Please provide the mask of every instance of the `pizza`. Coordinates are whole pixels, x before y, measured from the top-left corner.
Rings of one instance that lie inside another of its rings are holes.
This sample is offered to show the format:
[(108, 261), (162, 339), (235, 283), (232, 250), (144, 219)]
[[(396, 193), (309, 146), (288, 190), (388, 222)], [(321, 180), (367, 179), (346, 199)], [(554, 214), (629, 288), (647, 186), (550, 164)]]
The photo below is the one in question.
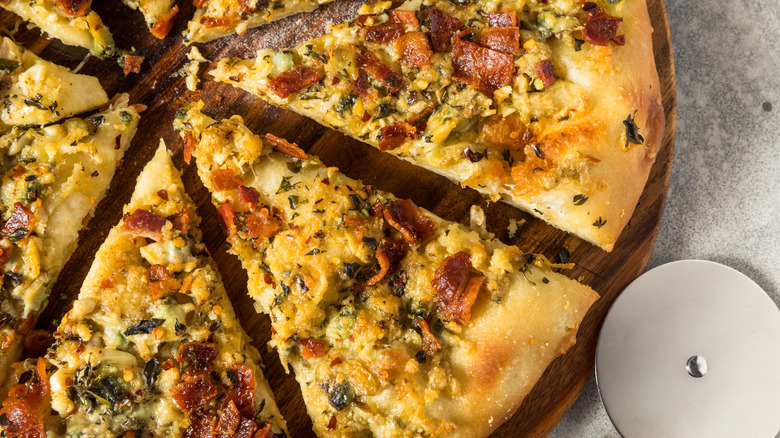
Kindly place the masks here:
[(31, 23), (53, 38), (57, 38), (66, 44), (86, 48), (93, 55), (103, 58), (116, 56), (117, 52), (112, 35), (98, 14), (91, 7), (92, 0), (8, 0), (0, 2), (1, 7), (17, 15), (27, 22)]
[(427, 436), (484, 437), (512, 415), (551, 361), (574, 344), (579, 323), (598, 296), (592, 289), (564, 276), (544, 256), (527, 253), (485, 235), (483, 213), (474, 206), (471, 227), (443, 220), (412, 203), (351, 179), (307, 154), (295, 145), (270, 134), (260, 137), (249, 131), (238, 115), (218, 122), (201, 113), (202, 102), (179, 112), (175, 124), (185, 140), (185, 158), (195, 157), (200, 178), (211, 192), (231, 248), (249, 274), (248, 290), (259, 311), (271, 316), (272, 341), (283, 363), (293, 368), (316, 433), (321, 436)]
[(74, 118), (41, 128), (13, 128), (0, 137), (0, 169), (2, 177), (0, 188), (0, 273), (2, 277), (2, 289), (0, 297), (0, 382), (5, 383), (10, 364), (18, 360), (24, 347), (29, 351), (35, 351), (39, 333), (31, 332), (39, 315), (60, 272), (75, 248), (80, 230), (108, 189), (114, 173), (136, 131), (140, 107), (128, 105), (128, 95), (120, 95), (109, 108), (86, 119)]
[[(286, 436), (286, 427), (262, 372), (260, 356), (240, 326), (215, 265), (201, 239), (200, 219), (163, 144), (140, 174), (135, 191), (120, 223), (112, 229), (98, 252), (72, 309), (64, 316), (55, 336), (57, 340), (47, 356), (54, 369), (47, 381), (49, 388), (37, 390), (51, 397), (51, 407), (59, 414), (52, 420), (38, 415), (35, 421), (17, 422), (5, 427), (18, 434), (25, 430), (47, 428), (52, 433), (66, 436), (161, 437), (190, 437), (223, 436), (266, 438)], [(10, 401), (2, 408), (6, 414), (35, 410), (33, 404)], [(22, 415), (7, 415), (9, 420)]]
[(178, 6), (174, 5), (174, 0), (123, 0), (124, 3), (133, 10), (140, 10), (144, 17), (146, 23), (153, 35), (159, 39), (165, 38), (175, 24), (173, 20), (179, 11)]
[(217, 38), (233, 34), (243, 34), (250, 28), (255, 27), (301, 12), (311, 11), (324, 4), (328, 3), (333, 0), (274, 0), (270, 1), (252, 0), (194, 0), (196, 11), (187, 28), (184, 35), (185, 43), (207, 42)]
[(284, 51), (259, 50), (253, 59), (225, 58), (211, 73), (217, 80), (240, 87), (275, 105), (293, 110), (393, 155), (480, 191), (489, 201), (503, 200), (610, 252), (633, 212), (658, 150), (664, 126), (659, 83), (653, 57), (650, 25), (645, 0), (583, 2), (578, 0), (481, 2), (432, 0), (410, 0), (393, 10), (388, 0), (362, 6), (358, 18), (332, 27), (329, 33)]
[(0, 47), (0, 71), (2, 78), (0, 85), (0, 132), (4, 132), (14, 126), (45, 125), (106, 105), (109, 100), (98, 79), (92, 76), (73, 73), (69, 69), (41, 59), (33, 53), (16, 44), (9, 38), (3, 37)]

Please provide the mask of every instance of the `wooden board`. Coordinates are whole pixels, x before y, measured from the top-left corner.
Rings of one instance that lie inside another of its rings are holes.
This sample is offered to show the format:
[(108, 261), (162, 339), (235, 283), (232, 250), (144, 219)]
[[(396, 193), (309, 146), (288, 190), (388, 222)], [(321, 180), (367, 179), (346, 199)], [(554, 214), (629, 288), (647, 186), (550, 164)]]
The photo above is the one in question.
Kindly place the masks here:
[[(225, 253), (226, 243), (208, 193), (197, 178), (194, 166), (185, 166), (181, 154), (182, 143), (171, 127), (176, 109), (199, 98), (206, 102), (205, 112), (218, 119), (239, 113), (256, 134), (270, 132), (291, 140), (348, 175), (409, 199), (445, 218), (467, 224), (470, 206), (477, 203), (486, 209), (489, 229), (503, 241), (555, 259), (561, 248), (567, 248), (576, 267), (566, 274), (589, 285), (602, 295), (579, 329), (577, 345), (553, 363), (514, 416), (496, 431), (494, 437), (544, 436), (552, 430), (578, 396), (592, 374), (597, 335), (608, 308), (622, 289), (644, 270), (653, 247), (663, 211), (672, 160), (676, 117), (675, 79), (670, 36), (663, 0), (648, 0), (654, 30), (654, 49), (663, 91), (666, 125), (662, 146), (639, 205), (612, 253), (607, 253), (501, 202), (488, 205), (474, 190), (460, 188), (443, 178), (415, 167), (290, 112), (274, 108), (240, 90), (211, 81), (204, 73), (200, 89), (193, 94), (185, 89), (184, 78), (176, 73), (187, 61), (180, 34), (186, 25), (183, 18), (192, 16), (194, 7), (188, 2), (180, 5), (179, 22), (165, 41), (156, 40), (147, 32), (140, 14), (127, 9), (117, 0), (109, 0), (93, 4), (113, 33), (119, 48), (134, 48), (146, 57), (141, 73), (125, 77), (114, 61), (89, 58), (80, 72), (97, 76), (108, 93), (129, 92), (133, 103), (143, 103), (149, 107), (142, 115), (138, 133), (113, 181), (110, 194), (101, 202), (75, 253), (63, 271), (38, 326), (52, 329), (71, 305), (96, 251), (110, 228), (120, 220), (122, 206), (129, 201), (137, 175), (154, 152), (161, 137), (176, 154), (175, 162), (184, 172), (184, 184), (198, 206), (206, 244), (215, 257), (239, 317), (265, 360), (266, 373), (293, 437), (314, 436), (295, 378), (284, 372), (276, 354), (265, 347), (270, 337), (269, 318), (256, 314), (246, 292), (246, 275), (236, 258)], [(287, 47), (324, 32), (328, 21), (339, 21), (354, 14), (361, 0), (339, 0), (312, 14), (294, 16), (268, 26), (199, 46), (207, 59), (218, 60), (225, 56), (249, 56), (259, 47)], [(86, 52), (46, 38), (22, 25), (15, 36), (18, 42), (51, 61), (73, 68), (81, 62)], [(525, 220), (514, 239), (507, 239), (506, 230), (510, 219)], [(16, 18), (3, 10), (0, 21), (7, 29), (13, 29)]]

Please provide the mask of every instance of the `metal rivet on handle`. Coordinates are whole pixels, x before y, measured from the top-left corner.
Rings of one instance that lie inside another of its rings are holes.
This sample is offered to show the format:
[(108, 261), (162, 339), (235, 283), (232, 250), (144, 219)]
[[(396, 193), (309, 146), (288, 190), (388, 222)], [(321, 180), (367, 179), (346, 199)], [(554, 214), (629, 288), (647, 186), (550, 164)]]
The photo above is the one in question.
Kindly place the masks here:
[(687, 361), (686, 365), (686, 369), (689, 375), (695, 378), (700, 378), (706, 375), (708, 369), (708, 365), (706, 359), (701, 356), (695, 355), (690, 357)]

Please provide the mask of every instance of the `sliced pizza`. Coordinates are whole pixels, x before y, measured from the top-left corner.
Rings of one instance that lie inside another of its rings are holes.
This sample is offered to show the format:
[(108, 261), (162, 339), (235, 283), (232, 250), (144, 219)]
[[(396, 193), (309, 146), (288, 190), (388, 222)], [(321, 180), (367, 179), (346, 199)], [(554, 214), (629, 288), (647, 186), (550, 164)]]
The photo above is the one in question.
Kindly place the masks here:
[(11, 363), (18, 360), (23, 346), (34, 352), (36, 336), (29, 336), (60, 272), (75, 248), (80, 230), (108, 189), (115, 171), (136, 131), (140, 108), (128, 104), (128, 95), (121, 95), (108, 109), (86, 119), (73, 118), (46, 127), (26, 129), (15, 127), (0, 137), (0, 215), (0, 273), (2, 277), (2, 289), (0, 297), (0, 382), (4, 382)]
[[(269, 134), (262, 138), (249, 131), (238, 116), (217, 122), (202, 114), (198, 105), (181, 112), (176, 123), (197, 163), (198, 174), (212, 194), (234, 255), (238, 255), (249, 276), (249, 290), (258, 310), (271, 316), (273, 341), (283, 363), (292, 365), (318, 436), (438, 436), (471, 437), (486, 436), (513, 413), (553, 359), (573, 345), (580, 322), (598, 296), (593, 290), (556, 272), (555, 267), (544, 258), (481, 236), (477, 227), (469, 228), (437, 217), (407, 201), (351, 179), (306, 154), (295, 145)], [(472, 216), (485, 218), (476, 209)]]
[(109, 98), (96, 77), (74, 73), (68, 69), (40, 58), (30, 51), (16, 44), (9, 38), (3, 37), (0, 47), (0, 72), (2, 76), (2, 82), (0, 86), (0, 133), (14, 126), (44, 125), (106, 105)]
[(16, 14), (24, 20), (36, 26), (53, 38), (57, 38), (66, 44), (86, 48), (94, 55), (100, 57), (113, 57), (117, 53), (112, 34), (102, 21), (99, 15), (91, 9), (92, 0), (36, 0), (32, 1), (20, 0), (0, 1), (0, 7)]
[(576, 0), (483, 2), (432, 0), (411, 0), (392, 10), (388, 0), (362, 7), (359, 18), (332, 27), (330, 33), (284, 51), (260, 50), (255, 59), (223, 59), (212, 73), (216, 79), (243, 88), (273, 104), (291, 109), (394, 155), (480, 191), (492, 201), (503, 200), (609, 251), (634, 211), (659, 147), (665, 122), (653, 56), (650, 24), (644, 0), (584, 2)]
[(153, 35), (160, 39), (165, 38), (172, 28), (174, 24), (174, 19), (178, 12), (178, 6), (174, 5), (174, 0), (123, 0), (124, 3), (133, 10), (139, 10), (143, 15), (148, 27)]
[[(25, 429), (46, 429), (53, 435), (103, 437), (191, 437), (224, 436), (266, 438), (286, 436), (286, 428), (261, 369), (261, 358), (240, 326), (217, 270), (201, 238), (200, 219), (163, 144), (138, 178), (136, 189), (120, 223), (111, 230), (98, 252), (72, 309), (63, 318), (55, 334), (56, 341), (46, 357), (54, 369), (44, 388), (36, 387), (29, 391), (47, 402), (50, 397), (54, 418), (48, 418), (48, 406), (41, 416), (30, 399), (9, 398), (3, 408), (7, 420), (3, 426), (22, 435)], [(11, 393), (25, 393), (12, 388)]]
[(301, 12), (311, 11), (324, 4), (331, 2), (331, 0), (195, 0), (194, 4), (197, 9), (185, 33), (185, 42), (189, 43), (206, 42), (214, 39), (233, 34), (242, 34), (250, 28), (255, 27)]

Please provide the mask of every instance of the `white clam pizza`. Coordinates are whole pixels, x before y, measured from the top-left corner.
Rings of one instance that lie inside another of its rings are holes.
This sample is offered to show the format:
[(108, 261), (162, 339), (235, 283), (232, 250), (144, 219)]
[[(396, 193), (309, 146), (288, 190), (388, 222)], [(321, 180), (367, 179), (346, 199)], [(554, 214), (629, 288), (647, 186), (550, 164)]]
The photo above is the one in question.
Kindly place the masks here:
[(0, 293), (0, 381), (5, 385), (10, 364), (19, 359), (23, 348), (31, 352), (37, 351), (43, 334), (32, 330), (39, 315), (60, 272), (76, 246), (80, 230), (108, 189), (113, 176), (136, 131), (141, 106), (128, 105), (128, 95), (120, 95), (109, 108), (86, 119), (74, 118), (43, 127), (27, 128), (14, 127), (0, 137), (0, 263), (2, 286)]
[[(121, 437), (206, 437), (279, 438), (287, 436), (286, 427), (262, 372), (261, 358), (240, 326), (215, 265), (201, 239), (200, 220), (163, 143), (141, 174), (121, 222), (110, 231), (98, 252), (71, 311), (64, 315), (47, 358), (54, 371), (43, 385), (39, 378), (17, 383), (0, 412), (6, 418), (4, 426), (9, 436)], [(45, 375), (45, 367), (39, 364), (35, 376)], [(52, 408), (57, 415), (41, 415)]]
[(273, 344), (284, 364), (293, 368), (316, 433), (321, 436), (346, 437), (369, 436), (484, 437), (511, 416), (551, 362), (574, 344), (579, 324), (598, 295), (588, 287), (562, 275), (544, 258), (480, 235), (478, 226), (470, 228), (439, 218), (411, 203), (349, 178), (281, 138), (252, 134), (238, 115), (218, 122), (201, 113), (202, 102), (180, 111), (174, 124), (185, 140), (185, 157), (195, 157), (199, 176), (211, 193), (233, 252), (240, 259), (249, 276), (248, 290), (258, 310), (271, 316)]
[(653, 55), (650, 23), (645, 0), (554, 1), (534, 0), (477, 1), (411, 0), (394, 9), (388, 0), (362, 6), (358, 18), (332, 27), (329, 33), (283, 51), (261, 49), (253, 59), (226, 58), (211, 72), (216, 79), (242, 88), (275, 105), (293, 110), (398, 157), (476, 189), (492, 201), (501, 199), (609, 251), (631, 217), (660, 145), (665, 122)]
[(9, 38), (3, 37), (0, 47), (0, 72), (2, 79), (0, 86), (0, 133), (14, 126), (44, 125), (106, 105), (109, 100), (98, 79), (92, 76), (74, 73), (68, 69), (40, 58), (30, 51), (16, 44)]

